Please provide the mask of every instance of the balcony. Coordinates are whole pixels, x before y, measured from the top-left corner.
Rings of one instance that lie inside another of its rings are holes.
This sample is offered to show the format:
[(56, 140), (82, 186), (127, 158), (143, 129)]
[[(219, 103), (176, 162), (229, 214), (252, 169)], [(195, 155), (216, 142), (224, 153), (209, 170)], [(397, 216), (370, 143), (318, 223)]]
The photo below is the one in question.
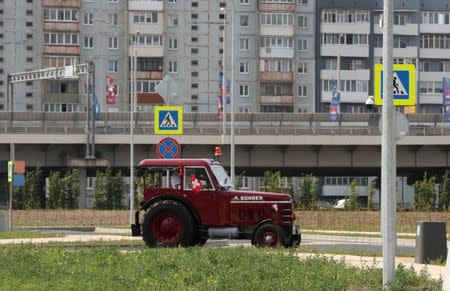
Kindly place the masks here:
[(80, 51), (80, 47), (78, 46), (60, 46), (48, 45), (44, 45), (43, 53), (46, 54), (53, 54), (72, 55), (79, 55)]
[(291, 95), (285, 95), (281, 96), (261, 96), (261, 104), (268, 105), (276, 104), (281, 105), (293, 105), (294, 103), (294, 97)]
[(45, 92), (43, 95), (43, 103), (80, 103), (80, 95), (77, 93), (53, 93)]
[(443, 33), (447, 34), (450, 30), (450, 24), (421, 24), (420, 27), (420, 33), (427, 33), (434, 34)]
[[(448, 76), (448, 72), (430, 72), (420, 71), (420, 81), (427, 81), (440, 82), (444, 79), (442, 78)], [(442, 98), (442, 95), (441, 96)]]
[(61, 31), (75, 32), (79, 32), (80, 28), (80, 26), (79, 22), (52, 22), (44, 21), (43, 30), (46, 31), (50, 31), (54, 32)]
[(449, 57), (449, 55), (450, 49), (429, 49), (421, 48), (420, 51), (420, 58), (424, 58), (441, 59), (448, 59)]
[(338, 53), (338, 47), (339, 49), (341, 58), (342, 57), (363, 57), (368, 58), (369, 56), (369, 46), (367, 45), (321, 45), (321, 56), (332, 56), (336, 57)]
[[(341, 103), (365, 103), (368, 97), (368, 92), (341, 92)], [(321, 91), (321, 102), (330, 102), (332, 97), (332, 91)]]
[(438, 104), (442, 105), (443, 100), (442, 93), (431, 93), (433, 94), (427, 93), (420, 93), (419, 96), (420, 104)]
[[(342, 70), (341, 68), (340, 73), (340, 78), (343, 80), (370, 80), (370, 70), (368, 69), (346, 70)], [(337, 71), (335, 70), (321, 70), (320, 73), (320, 78), (323, 79), (329, 80), (336, 79), (337, 77)]]
[(142, 24), (144, 23), (135, 23), (134, 24), (133, 19), (130, 18), (129, 23), (129, 30), (130, 32), (134, 32), (139, 31), (141, 35), (146, 34), (159, 35), (157, 34), (162, 35), (163, 33), (163, 20), (162, 22), (163, 15), (162, 13), (158, 13), (158, 22), (156, 23), (148, 23)]
[[(157, 93), (137, 93), (137, 103), (140, 104), (164, 104), (165, 102), (163, 97), (162, 97)], [(129, 98), (131, 98), (131, 94), (129, 94)]]
[(294, 58), (294, 48), (266, 48), (262, 47), (264, 48), (260, 48), (260, 58)]
[[(164, 72), (162, 71), (137, 71), (136, 74), (136, 78), (138, 79), (157, 80), (162, 80), (164, 77)], [(129, 73), (129, 78), (131, 78), (131, 70)]]
[[(394, 33), (396, 35), (408, 35), (417, 36), (419, 32), (419, 24), (409, 23), (408, 24), (402, 25), (394, 25), (394, 29), (393, 27)], [(377, 34), (382, 34), (383, 32), (379, 25), (374, 25), (374, 33)]]
[(267, 81), (286, 82), (293, 82), (294, 78), (294, 73), (292, 72), (273, 72), (263, 71), (265, 72), (260, 72), (260, 81)]
[(129, 8), (127, 9), (131, 10), (129, 11), (136, 10), (143, 11), (141, 10), (150, 11), (163, 11), (163, 1), (151, 1), (139, 0), (136, 0), (132, 1), (128, 1)]
[[(138, 58), (139, 57), (163, 57), (164, 55), (164, 48), (162, 47), (138, 46), (136, 49)], [(129, 50), (128, 50), (130, 58), (133, 50), (133, 47), (131, 46), (129, 46)]]
[(294, 12), (295, 8), (295, 4), (280, 4), (276, 3), (272, 4), (265, 3), (261, 4), (260, 3), (259, 8), (260, 12)]
[(294, 25), (284, 25), (286, 26), (278, 25), (280, 26), (272, 25), (261, 25), (260, 28), (260, 35), (265, 35), (284, 36), (293, 36), (294, 34)]
[(320, 31), (321, 33), (350, 34), (370, 34), (370, 23), (360, 23), (356, 24), (348, 23), (322, 23), (321, 26)]
[[(417, 47), (415, 46), (408, 46), (410, 47), (400, 48), (394, 48), (394, 55), (393, 53), (394, 58), (417, 58)], [(382, 57), (383, 55), (383, 53), (382, 48), (375, 48), (374, 51), (374, 56), (377, 57)]]
[(74, 7), (79, 8), (80, 6), (80, 0), (43, 0), (43, 6), (60, 7)]

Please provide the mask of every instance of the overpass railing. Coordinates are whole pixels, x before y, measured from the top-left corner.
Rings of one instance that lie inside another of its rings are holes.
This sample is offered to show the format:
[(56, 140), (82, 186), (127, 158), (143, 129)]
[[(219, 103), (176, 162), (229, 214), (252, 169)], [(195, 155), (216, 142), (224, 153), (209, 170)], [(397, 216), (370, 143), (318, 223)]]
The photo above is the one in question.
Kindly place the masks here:
[[(330, 122), (328, 113), (305, 114), (295, 113), (235, 113), (235, 127), (237, 135), (380, 135), (378, 124), (381, 114), (340, 114), (339, 122)], [(0, 112), (0, 133), (53, 133), (84, 134), (86, 130), (86, 113), (82, 112), (59, 113), (47, 112)], [(416, 114), (407, 116), (410, 124), (409, 135), (425, 136), (430, 135), (450, 135), (450, 126), (443, 122), (442, 114)], [(218, 121), (215, 113), (183, 113), (183, 120), (184, 134), (217, 135), (222, 134), (222, 122)], [(130, 112), (111, 112), (109, 113), (101, 113), (96, 123), (96, 134), (129, 134), (130, 122)], [(153, 113), (145, 112), (136, 112), (134, 122), (135, 134), (152, 134), (154, 125)], [(228, 113), (227, 120), (231, 117)]]

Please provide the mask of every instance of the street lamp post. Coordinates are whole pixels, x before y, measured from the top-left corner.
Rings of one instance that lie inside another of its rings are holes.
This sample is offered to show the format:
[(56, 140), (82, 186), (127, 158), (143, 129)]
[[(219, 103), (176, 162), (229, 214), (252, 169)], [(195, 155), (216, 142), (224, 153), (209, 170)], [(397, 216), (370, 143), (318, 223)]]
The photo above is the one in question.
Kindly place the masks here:
[(220, 10), (224, 15), (223, 20), (223, 46), (222, 73), (222, 145), (226, 144), (225, 143), (226, 127), (226, 90), (227, 86), (226, 75), (226, 65), (225, 67), (226, 61), (226, 9), (223, 7), (221, 7)]
[(130, 138), (129, 136), (130, 142), (130, 214), (129, 212), (130, 225), (134, 224), (133, 223), (134, 213), (134, 114), (136, 98), (136, 81), (137, 59), (137, 39), (139, 36), (139, 31), (138, 31), (132, 43), (131, 71), (131, 82), (130, 111)]
[(382, 119), (382, 136), (381, 159), (381, 227), (383, 242), (382, 246), (383, 254), (383, 283), (384, 289), (392, 286), (395, 282), (395, 256), (397, 239), (396, 234), (396, 188), (395, 184), (396, 178), (396, 150), (394, 114), (393, 95), (393, 13), (394, 9), (393, 0), (384, 0), (383, 25), (383, 96)]

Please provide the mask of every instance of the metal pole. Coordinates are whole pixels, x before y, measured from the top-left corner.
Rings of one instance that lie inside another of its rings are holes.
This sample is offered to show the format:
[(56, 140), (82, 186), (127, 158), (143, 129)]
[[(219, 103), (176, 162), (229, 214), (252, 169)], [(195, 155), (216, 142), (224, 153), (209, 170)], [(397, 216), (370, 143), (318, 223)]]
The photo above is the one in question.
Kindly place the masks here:
[(88, 62), (87, 76), (86, 79), (87, 92), (86, 101), (86, 158), (89, 158), (90, 156), (90, 141), (89, 143), (90, 137), (90, 128), (89, 117), (90, 105), (89, 100), (90, 100), (89, 96), (90, 92), (90, 80), (89, 76), (90, 72), (90, 67)]
[[(10, 83), (10, 79), (10, 75), (8, 73), (7, 78), (7, 85), (6, 89), (7, 89), (6, 95), (7, 101), (7, 108), (8, 106), (7, 111), (11, 112), (10, 113), (10, 119), (11, 117), (12, 111), (10, 105), (10, 84), (11, 84), (12, 87), (12, 83)], [(11, 118), (9, 122), (9, 127), (11, 127)]]
[(231, 181), (231, 189), (235, 189), (235, 141), (234, 136), (235, 138), (234, 121), (234, 87), (235, 89), (234, 80), (234, 45), (235, 19), (234, 10), (231, 10), (231, 23), (232, 27), (231, 42), (231, 86), (230, 90), (231, 98), (230, 110), (231, 114), (231, 130), (230, 134), (231, 136), (231, 159), (230, 163)]
[(130, 112), (130, 225), (134, 224), (133, 223), (134, 213), (134, 118), (136, 86), (136, 69), (137, 63), (136, 40), (137, 34), (133, 43), (131, 63), (131, 81), (132, 79), (131, 85), (132, 89), (131, 89)]
[(336, 89), (339, 93), (340, 87), (340, 63), (341, 59), (340, 54), (340, 48), (338, 45), (337, 54), (337, 74), (336, 85)]
[(383, 287), (388, 288), (395, 283), (395, 264), (396, 242), (396, 189), (395, 185), (396, 179), (396, 148), (393, 97), (393, 0), (384, 0), (383, 25), (383, 98), (382, 121), (381, 178), (381, 226), (383, 241), (382, 249), (383, 251)]
[[(13, 223), (13, 183), (9, 183), (9, 207), (9, 230), (12, 231)], [(15, 152), (15, 147), (14, 143), (11, 143), (10, 146), (10, 160), (12, 161), (13, 165), (13, 175), (14, 177), (14, 172)]]
[(96, 117), (94, 97), (95, 95), (95, 84), (96, 86), (95, 79), (95, 64), (92, 60), (91, 64), (92, 74), (92, 84), (93, 82), (92, 91), (92, 110), (91, 129), (91, 157), (94, 158), (95, 158), (95, 121)]
[(224, 13), (223, 28), (223, 52), (222, 69), (223, 67), (222, 74), (222, 145), (226, 144), (225, 143), (226, 127), (226, 86), (226, 65), (225, 67), (226, 61), (226, 12), (225, 8), (220, 10)]

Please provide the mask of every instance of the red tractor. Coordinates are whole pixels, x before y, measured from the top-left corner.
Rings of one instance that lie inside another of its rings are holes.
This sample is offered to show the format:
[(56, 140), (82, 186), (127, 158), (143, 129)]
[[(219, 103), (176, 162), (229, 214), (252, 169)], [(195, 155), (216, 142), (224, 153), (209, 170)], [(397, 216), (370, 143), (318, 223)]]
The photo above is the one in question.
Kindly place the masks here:
[[(162, 246), (166, 247), (204, 245), (208, 238), (235, 238), (250, 239), (253, 245), (262, 247), (293, 246), (299, 245), (301, 238), (299, 227), (293, 224), (294, 220), (292, 199), (288, 194), (231, 190), (230, 179), (222, 165), (217, 161), (206, 159), (145, 159), (139, 165), (144, 174), (144, 197), (140, 209), (135, 215), (135, 222), (132, 226), (132, 236), (142, 235), (147, 246), (152, 247)], [(139, 216), (141, 211), (145, 211), (141, 225)]]

